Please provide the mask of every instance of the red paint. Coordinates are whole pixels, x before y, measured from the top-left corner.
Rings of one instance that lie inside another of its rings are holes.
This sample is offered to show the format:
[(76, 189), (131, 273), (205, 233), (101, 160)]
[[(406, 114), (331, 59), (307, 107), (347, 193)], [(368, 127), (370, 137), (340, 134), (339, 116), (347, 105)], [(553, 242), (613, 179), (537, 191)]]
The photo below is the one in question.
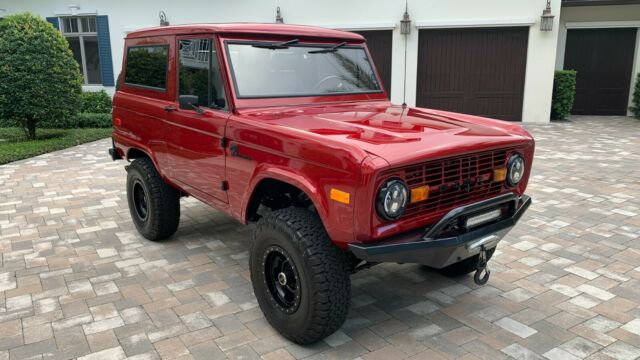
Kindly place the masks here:
[[(503, 188), (503, 192), (524, 193), (533, 159), (534, 141), (526, 131), (516, 124), (466, 115), (419, 108), (404, 108), (390, 103), (385, 92), (375, 94), (279, 98), (275, 99), (236, 99), (222, 45), (226, 39), (265, 40), (289, 39), (295, 35), (301, 42), (320, 43), (335, 43), (337, 39), (364, 46), (362, 37), (358, 34), (302, 26), (267, 24), (230, 24), (226, 25), (199, 25), (162, 27), (129, 33), (125, 46), (148, 44), (169, 44), (169, 66), (167, 91), (163, 93), (126, 85), (121, 78), (114, 100), (114, 117), (123, 119), (122, 125), (115, 125), (113, 136), (118, 151), (129, 156), (131, 148), (145, 152), (152, 158), (165, 180), (185, 192), (245, 223), (247, 207), (253, 190), (263, 179), (278, 179), (302, 189), (312, 200), (332, 240), (343, 249), (347, 243), (373, 241), (433, 223), (444, 213), (434, 213), (393, 222), (383, 221), (377, 216), (374, 207), (375, 194), (384, 178), (378, 175), (392, 173), (394, 168), (436, 159), (500, 148), (517, 149), (526, 159), (527, 171), (525, 178), (515, 189)], [(204, 33), (214, 37), (220, 59), (230, 112), (207, 109), (203, 116), (189, 110), (163, 111), (166, 106), (178, 108), (176, 83), (176, 36)], [(350, 193), (351, 204), (347, 205), (328, 199), (331, 187)], [(230, 155), (230, 146), (237, 147), (240, 157)], [(228, 191), (222, 190), (221, 183), (225, 179), (229, 185)], [(223, 148), (220, 140), (223, 136), (229, 140)]]

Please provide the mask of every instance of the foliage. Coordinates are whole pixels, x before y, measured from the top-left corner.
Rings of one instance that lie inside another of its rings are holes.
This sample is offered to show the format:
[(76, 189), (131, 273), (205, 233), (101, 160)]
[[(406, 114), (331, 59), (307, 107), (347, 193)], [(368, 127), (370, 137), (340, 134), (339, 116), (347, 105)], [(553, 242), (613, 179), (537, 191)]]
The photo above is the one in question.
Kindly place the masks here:
[(63, 149), (83, 143), (89, 142), (109, 137), (111, 134), (111, 129), (72, 129), (68, 130), (54, 129), (40, 129), (35, 140), (29, 140), (25, 135), (23, 130), (19, 128), (14, 127), (12, 128), (0, 128), (0, 146), (0, 164), (11, 162), (49, 152)]
[(65, 119), (49, 119), (42, 121), (41, 126), (46, 128), (55, 129), (89, 128), (110, 128), (112, 125), (112, 118), (111, 114), (101, 113), (78, 113), (72, 117)]
[(80, 105), (80, 99), (82, 76), (66, 40), (51, 24), (29, 13), (23, 13), (5, 17), (0, 23), (0, 105), (0, 117), (8, 120), (23, 129), (31, 139), (35, 139), (36, 125), (44, 119), (64, 119), (75, 115)]
[(630, 111), (634, 114), (632, 115), (640, 120), (640, 73), (638, 73), (636, 79), (635, 86), (632, 98), (632, 104), (634, 104), (630, 107)]
[(80, 110), (81, 113), (98, 113), (111, 114), (112, 102), (111, 98), (104, 89), (96, 92), (87, 91), (82, 93), (81, 97), (82, 103)]
[(126, 60), (125, 82), (132, 84), (141, 85), (159, 88), (166, 88), (167, 64), (167, 49), (164, 47), (154, 47), (150, 48), (144, 47), (130, 48), (127, 55)]
[(561, 70), (555, 72), (553, 88), (551, 118), (555, 120), (564, 120), (570, 113), (574, 102), (576, 87), (576, 76), (577, 72), (573, 70)]

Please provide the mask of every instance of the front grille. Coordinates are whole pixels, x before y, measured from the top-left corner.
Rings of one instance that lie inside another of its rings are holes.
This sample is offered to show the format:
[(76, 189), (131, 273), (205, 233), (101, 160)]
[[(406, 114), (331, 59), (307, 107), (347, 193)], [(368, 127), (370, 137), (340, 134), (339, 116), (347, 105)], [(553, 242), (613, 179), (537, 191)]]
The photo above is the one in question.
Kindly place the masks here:
[(420, 164), (408, 166), (403, 169), (405, 179), (410, 189), (429, 185), (429, 198), (425, 201), (409, 204), (402, 218), (414, 216), (429, 212), (445, 210), (485, 199), (500, 194), (504, 182), (493, 182), (493, 170), (506, 167), (508, 149), (497, 150), (431, 161)]

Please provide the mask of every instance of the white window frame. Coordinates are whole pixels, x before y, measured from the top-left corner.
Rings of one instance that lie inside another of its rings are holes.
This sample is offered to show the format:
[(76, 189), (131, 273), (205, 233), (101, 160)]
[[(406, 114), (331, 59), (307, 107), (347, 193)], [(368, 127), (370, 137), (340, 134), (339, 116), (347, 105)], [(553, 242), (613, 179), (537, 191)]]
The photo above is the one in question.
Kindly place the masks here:
[[(83, 81), (84, 85), (102, 85), (102, 74), (100, 74), (100, 83), (89, 83), (89, 82), (84, 44), (84, 37), (94, 37), (98, 38), (96, 16), (94, 15), (82, 15), (80, 16), (62, 16), (58, 18), (59, 22), (60, 31), (65, 38), (78, 38), (79, 40), (81, 56), (81, 66), (83, 70)], [(84, 31), (81, 19), (84, 18), (93, 18), (96, 27), (95, 31)], [(68, 32), (65, 28), (65, 20), (72, 19), (77, 22), (78, 32)], [(101, 62), (99, 66), (102, 66)]]

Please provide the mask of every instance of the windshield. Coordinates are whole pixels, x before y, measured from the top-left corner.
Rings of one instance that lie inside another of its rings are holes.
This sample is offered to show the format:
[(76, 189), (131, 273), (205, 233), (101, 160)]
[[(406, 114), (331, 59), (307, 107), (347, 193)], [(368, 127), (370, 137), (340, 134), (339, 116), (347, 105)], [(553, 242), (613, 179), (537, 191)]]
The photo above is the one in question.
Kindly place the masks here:
[(342, 44), (332, 47), (293, 45), (282, 46), (277, 44), (266, 45), (259, 43), (227, 43), (227, 50), (237, 96), (243, 98), (286, 97), (380, 92), (381, 89), (364, 47), (347, 47)]

